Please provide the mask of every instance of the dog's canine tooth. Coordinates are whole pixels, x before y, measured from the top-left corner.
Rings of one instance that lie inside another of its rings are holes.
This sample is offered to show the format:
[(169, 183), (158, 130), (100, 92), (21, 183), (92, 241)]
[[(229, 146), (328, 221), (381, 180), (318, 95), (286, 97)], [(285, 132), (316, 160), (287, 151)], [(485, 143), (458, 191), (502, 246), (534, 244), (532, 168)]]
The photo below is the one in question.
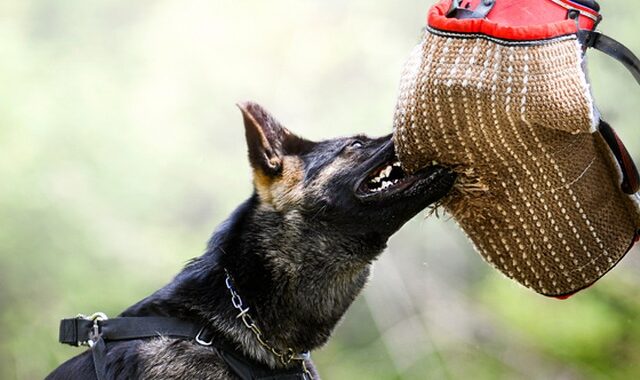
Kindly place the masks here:
[[(399, 161), (395, 161), (382, 168), (377, 170), (376, 175), (371, 177), (368, 182), (370, 186), (369, 193), (378, 193), (387, 190), (387, 189), (396, 185), (401, 182), (401, 181), (404, 176), (404, 172), (402, 172), (401, 165)], [(396, 171), (400, 168), (400, 174)], [(402, 178), (392, 178), (397, 176)]]

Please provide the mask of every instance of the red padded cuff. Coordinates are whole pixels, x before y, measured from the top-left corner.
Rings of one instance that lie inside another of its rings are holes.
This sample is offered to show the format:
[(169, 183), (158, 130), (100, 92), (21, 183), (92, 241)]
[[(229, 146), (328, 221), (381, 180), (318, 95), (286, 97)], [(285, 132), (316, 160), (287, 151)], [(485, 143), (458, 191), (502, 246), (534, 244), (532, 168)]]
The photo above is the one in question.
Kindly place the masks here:
[[(481, 34), (505, 40), (522, 41), (544, 40), (577, 33), (578, 29), (575, 21), (567, 18), (568, 7), (580, 11), (579, 24), (581, 29), (593, 30), (600, 17), (598, 13), (590, 9), (568, 0), (499, 0), (485, 19), (459, 19), (446, 17), (453, 0), (442, 0), (430, 9), (427, 21), (429, 26), (435, 29), (457, 33), (474, 34)], [(480, 0), (471, 1), (471, 8), (475, 7)]]

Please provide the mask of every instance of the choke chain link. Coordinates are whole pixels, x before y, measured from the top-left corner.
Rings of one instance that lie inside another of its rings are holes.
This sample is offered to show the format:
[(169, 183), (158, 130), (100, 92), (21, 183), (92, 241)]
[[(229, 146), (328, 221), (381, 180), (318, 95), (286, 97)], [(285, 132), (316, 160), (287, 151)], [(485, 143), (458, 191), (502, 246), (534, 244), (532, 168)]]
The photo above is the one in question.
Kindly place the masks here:
[(305, 364), (305, 360), (309, 355), (308, 351), (299, 355), (291, 348), (287, 348), (284, 352), (274, 347), (267, 342), (258, 326), (256, 324), (253, 318), (249, 313), (249, 307), (244, 304), (240, 296), (234, 287), (231, 276), (225, 268), (226, 277), (225, 282), (226, 286), (230, 293), (233, 306), (240, 311), (236, 318), (240, 318), (245, 326), (253, 333), (260, 345), (267, 349), (270, 352), (279, 359), (282, 364), (287, 365), (294, 360), (298, 360), (302, 361), (303, 368), (307, 376), (311, 379), (311, 375)]

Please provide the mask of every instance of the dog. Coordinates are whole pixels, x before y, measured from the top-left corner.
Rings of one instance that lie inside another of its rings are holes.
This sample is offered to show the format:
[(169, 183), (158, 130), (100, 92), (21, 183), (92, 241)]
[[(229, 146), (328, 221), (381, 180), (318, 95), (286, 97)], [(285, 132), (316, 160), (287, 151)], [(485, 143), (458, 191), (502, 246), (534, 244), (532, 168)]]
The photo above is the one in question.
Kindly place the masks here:
[[(238, 105), (243, 115), (248, 154), (253, 174), (254, 194), (236, 209), (215, 231), (203, 255), (193, 260), (167, 285), (123, 312), (120, 317), (171, 317), (207, 326), (209, 346), (193, 340), (162, 336), (109, 342), (105, 350), (103, 378), (112, 379), (232, 379), (243, 378), (296, 379), (318, 379), (319, 375), (308, 356), (297, 354), (314, 350), (326, 343), (336, 325), (367, 282), (372, 263), (383, 251), (390, 236), (415, 215), (447, 194), (457, 176), (447, 168), (434, 165), (409, 175), (402, 168), (396, 157), (392, 137), (370, 138), (362, 135), (313, 142), (294, 135), (258, 104), (247, 102)], [(96, 379), (97, 375), (90, 349), (59, 366), (46, 379)], [(242, 365), (263, 369), (263, 376), (242, 374)], [(302, 367), (299, 377), (275, 373)]]

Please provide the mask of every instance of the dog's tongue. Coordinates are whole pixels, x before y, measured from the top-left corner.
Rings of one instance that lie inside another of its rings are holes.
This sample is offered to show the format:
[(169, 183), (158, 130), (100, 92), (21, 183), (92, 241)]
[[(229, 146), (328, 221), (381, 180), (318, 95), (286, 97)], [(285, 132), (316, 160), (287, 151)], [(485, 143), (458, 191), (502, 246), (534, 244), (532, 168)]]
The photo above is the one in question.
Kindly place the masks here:
[[(576, 39), (576, 21), (566, 20), (567, 10), (556, 3), (575, 3), (567, 1), (513, 1), (497, 1), (487, 20), (449, 18), (451, 1), (442, 1), (430, 10), (428, 27), (423, 41), (413, 52), (403, 72), (394, 122), (394, 138), (399, 159), (407, 170), (414, 171), (434, 162), (455, 167), (460, 174), (458, 184), (444, 204), (486, 260), (509, 277), (544, 295), (565, 297), (593, 284), (613, 267), (632, 246), (640, 229), (640, 214), (637, 196), (629, 196), (621, 190), (619, 169), (603, 137), (594, 131), (598, 124), (593, 112), (594, 106), (582, 67), (581, 48)], [(503, 19), (510, 16), (509, 4), (514, 7), (549, 7), (547, 14), (540, 10), (535, 15), (563, 14), (555, 23), (529, 27), (518, 18), (510, 25)], [(588, 24), (595, 10), (580, 11), (579, 21)], [(544, 34), (544, 39), (533, 38)]]

